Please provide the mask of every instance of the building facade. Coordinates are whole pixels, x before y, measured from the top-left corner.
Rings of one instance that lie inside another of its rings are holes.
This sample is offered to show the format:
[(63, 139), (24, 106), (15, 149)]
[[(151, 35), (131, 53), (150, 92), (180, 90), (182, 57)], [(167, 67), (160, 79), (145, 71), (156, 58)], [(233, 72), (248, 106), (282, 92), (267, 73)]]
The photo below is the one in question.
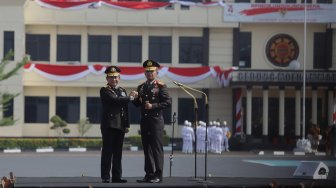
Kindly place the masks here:
[[(322, 1), (314, 0), (306, 2), (308, 8), (304, 10), (304, 1), (299, 0), (229, 1), (215, 1), (204, 3), (200, 1), (165, 1), (161, 2), (149, 1), (84, 1), (67, 3), (54, 1), (5, 0), (0, 2), (0, 59), (10, 49), (14, 49), (15, 54), (13, 62), (19, 61), (25, 54), (29, 54), (31, 61), (23, 70), (0, 85), (1, 90), (21, 94), (11, 102), (11, 107), (1, 116), (11, 116), (18, 121), (12, 126), (0, 127), (0, 137), (53, 137), (58, 135), (51, 128), (50, 118), (57, 114), (67, 121), (71, 131), (69, 137), (79, 137), (77, 126), (79, 120), (88, 118), (93, 126), (86, 134), (87, 137), (99, 137), (100, 106), (99, 89), (106, 84), (105, 77), (102, 70), (109, 65), (122, 66), (121, 84), (129, 91), (133, 90), (144, 81), (141, 66), (146, 59), (156, 59), (162, 66), (159, 72), (160, 79), (167, 84), (172, 100), (172, 107), (165, 111), (166, 133), (171, 136), (173, 113), (177, 115), (175, 126), (183, 124), (184, 120), (192, 121), (196, 119), (208, 122), (214, 120), (227, 121), (234, 134), (243, 134), (248, 138), (272, 141), (276, 139), (297, 138), (306, 134), (306, 127), (301, 124), (316, 123), (325, 127), (332, 123), (336, 86), (336, 50), (335, 17), (322, 11), (321, 16), (308, 16), (303, 20), (304, 11), (309, 15), (317, 15), (315, 11), (327, 9), (335, 10), (336, 0)], [(128, 135), (138, 134), (139, 126), (139, 110), (131, 106), (131, 131)], [(191, 92), (196, 100), (173, 82), (176, 81), (206, 93), (207, 97), (198, 92)], [(174, 132), (174, 137), (181, 137), (178, 127)]]

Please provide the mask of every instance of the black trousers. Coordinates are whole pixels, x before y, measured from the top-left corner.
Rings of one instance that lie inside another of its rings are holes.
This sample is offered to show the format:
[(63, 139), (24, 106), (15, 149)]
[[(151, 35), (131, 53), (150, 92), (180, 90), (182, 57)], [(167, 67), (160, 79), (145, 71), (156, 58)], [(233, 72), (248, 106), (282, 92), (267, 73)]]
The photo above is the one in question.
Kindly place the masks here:
[(107, 128), (103, 128), (102, 130), (101, 128), (102, 138), (103, 144), (101, 154), (101, 178), (104, 179), (109, 179), (111, 178), (110, 171), (113, 179), (118, 179), (122, 177), (122, 154), (123, 144), (125, 133), (122, 131), (117, 129)]
[(144, 169), (147, 175), (145, 176), (162, 178), (163, 170), (164, 159), (163, 144), (163, 130), (164, 126), (163, 117), (146, 117), (141, 119), (141, 136), (145, 159), (145, 164)]

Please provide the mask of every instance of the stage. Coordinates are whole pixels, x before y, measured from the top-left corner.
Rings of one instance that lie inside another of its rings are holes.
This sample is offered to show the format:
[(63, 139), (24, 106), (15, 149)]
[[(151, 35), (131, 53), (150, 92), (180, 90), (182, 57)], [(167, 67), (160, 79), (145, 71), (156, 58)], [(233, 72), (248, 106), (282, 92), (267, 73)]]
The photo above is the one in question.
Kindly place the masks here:
[(101, 183), (100, 178), (96, 177), (17, 177), (14, 187), (17, 188), (65, 188), (63, 187), (72, 188), (83, 188), (118, 187), (128, 188), (147, 187), (180, 188), (189, 188), (206, 187), (210, 188), (241, 187), (304, 187), (323, 187), (327, 188), (336, 187), (336, 180), (324, 179), (320, 179), (316, 180), (312, 179), (288, 178), (258, 178), (224, 177), (215, 177), (207, 178), (207, 181), (196, 179), (192, 177), (165, 177), (162, 183), (138, 183), (135, 181), (141, 177), (135, 178), (136, 177), (125, 178), (129, 181), (126, 183)]

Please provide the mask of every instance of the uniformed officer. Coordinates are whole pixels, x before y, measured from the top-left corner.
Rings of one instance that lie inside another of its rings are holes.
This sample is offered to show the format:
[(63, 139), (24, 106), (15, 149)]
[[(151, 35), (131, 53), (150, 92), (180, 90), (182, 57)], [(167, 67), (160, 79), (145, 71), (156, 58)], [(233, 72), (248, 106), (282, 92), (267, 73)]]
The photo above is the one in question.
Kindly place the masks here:
[(126, 93), (126, 90), (118, 85), (120, 78), (120, 69), (115, 66), (108, 66), (105, 72), (106, 76), (107, 83), (108, 82), (106, 86), (100, 89), (100, 96), (102, 104), (102, 115), (100, 129), (101, 127), (102, 140), (103, 144), (101, 154), (101, 178), (103, 183), (109, 183), (110, 181), (114, 183), (125, 183), (128, 181), (122, 178), (122, 163), (121, 165), (124, 136), (129, 130), (128, 103), (135, 97), (137, 97), (136, 92), (131, 92), (129, 97)]
[(143, 149), (145, 158), (145, 163), (144, 167), (145, 175), (143, 179), (138, 180), (136, 181), (140, 183), (144, 182), (157, 183), (162, 182), (163, 165), (164, 161), (163, 142), (164, 121), (163, 117), (162, 110), (170, 106), (171, 105), (171, 101), (169, 96), (167, 87), (164, 83), (157, 80), (156, 79), (160, 65), (156, 62), (152, 60), (147, 60), (142, 64), (145, 69), (145, 75), (147, 79), (144, 83), (140, 84), (137, 88), (138, 96), (133, 102), (135, 106), (140, 107), (141, 111), (140, 129)]

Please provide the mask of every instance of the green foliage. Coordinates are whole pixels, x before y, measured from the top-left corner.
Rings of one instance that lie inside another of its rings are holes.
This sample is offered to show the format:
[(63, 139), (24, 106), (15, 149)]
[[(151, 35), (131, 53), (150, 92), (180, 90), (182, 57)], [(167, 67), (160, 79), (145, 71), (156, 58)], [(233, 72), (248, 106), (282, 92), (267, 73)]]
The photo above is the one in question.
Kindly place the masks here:
[[(13, 68), (9, 70), (6, 70), (6, 66), (10, 63), (11, 63), (11, 60), (14, 55), (14, 51), (10, 50), (1, 61), (0, 66), (0, 82), (7, 79), (16, 74), (18, 70), (24, 66), (25, 64), (29, 62), (29, 60), (28, 56), (26, 56), (19, 62), (15, 64), (17, 65)], [(0, 112), (7, 110), (8, 104), (8, 102), (12, 100), (12, 99), (20, 94), (16, 93), (18, 94), (11, 94), (6, 92), (2, 93), (0, 91)], [(2, 119), (0, 119), (0, 126), (5, 126), (12, 125), (14, 124), (16, 120), (13, 119), (13, 117), (5, 117)]]
[(18, 148), (25, 149), (36, 149), (46, 147), (51, 147), (57, 149), (62, 149), (72, 147), (77, 147), (96, 148), (100, 148), (102, 144), (102, 142), (100, 138), (90, 138), (86, 139), (78, 138), (0, 138), (0, 149)]
[(78, 123), (78, 131), (81, 137), (83, 137), (85, 134), (92, 126), (90, 123), (89, 119), (87, 118), (83, 119), (80, 119)]
[(66, 128), (67, 124), (67, 122), (62, 119), (62, 118), (57, 115), (53, 115), (55, 116), (52, 116), (50, 120), (53, 124), (50, 128), (51, 129), (56, 130), (59, 136), (63, 136), (63, 134), (68, 134), (70, 133), (70, 129)]
[[(125, 137), (125, 142), (128, 142), (130, 145), (135, 146), (139, 146), (137, 147), (142, 148), (142, 144), (141, 137), (140, 135), (136, 135), (134, 136), (130, 136), (126, 138)], [(163, 138), (163, 145), (168, 145), (170, 142), (170, 137), (166, 135), (164, 135)]]

